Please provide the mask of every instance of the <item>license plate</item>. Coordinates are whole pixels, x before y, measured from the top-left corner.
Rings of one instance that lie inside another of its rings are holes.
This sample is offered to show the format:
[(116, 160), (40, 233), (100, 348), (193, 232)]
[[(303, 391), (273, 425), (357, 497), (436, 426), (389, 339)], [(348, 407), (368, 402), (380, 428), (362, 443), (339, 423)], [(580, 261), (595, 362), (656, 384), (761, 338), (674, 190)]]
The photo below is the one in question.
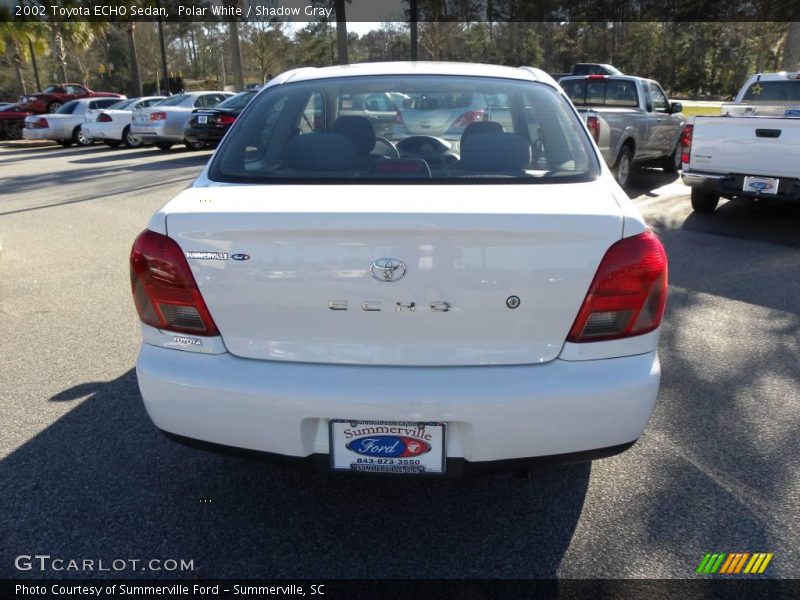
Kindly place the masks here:
[(763, 177), (747, 176), (744, 178), (743, 191), (754, 192), (765, 194), (774, 195), (778, 193), (779, 179), (775, 178)]
[(445, 472), (445, 423), (439, 423), (334, 420), (330, 420), (330, 446), (331, 468), (336, 471), (347, 471), (422, 475), (441, 474)]
[(198, 116), (198, 124), (207, 124), (208, 122), (208, 117), (206, 116)]

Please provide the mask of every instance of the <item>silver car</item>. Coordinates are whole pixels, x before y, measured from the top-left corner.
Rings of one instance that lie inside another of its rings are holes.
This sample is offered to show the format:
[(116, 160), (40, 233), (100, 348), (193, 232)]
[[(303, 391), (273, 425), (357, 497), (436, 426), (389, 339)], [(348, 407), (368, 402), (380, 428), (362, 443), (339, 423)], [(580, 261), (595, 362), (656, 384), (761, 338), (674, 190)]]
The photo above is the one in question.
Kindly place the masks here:
[(174, 95), (155, 106), (134, 111), (131, 133), (146, 143), (152, 143), (162, 150), (168, 150), (177, 143), (184, 143), (189, 149), (200, 149), (206, 146), (201, 142), (191, 142), (185, 139), (184, 130), (191, 116), (193, 110), (197, 108), (213, 108), (226, 99), (233, 96), (232, 92), (218, 91), (193, 91)]

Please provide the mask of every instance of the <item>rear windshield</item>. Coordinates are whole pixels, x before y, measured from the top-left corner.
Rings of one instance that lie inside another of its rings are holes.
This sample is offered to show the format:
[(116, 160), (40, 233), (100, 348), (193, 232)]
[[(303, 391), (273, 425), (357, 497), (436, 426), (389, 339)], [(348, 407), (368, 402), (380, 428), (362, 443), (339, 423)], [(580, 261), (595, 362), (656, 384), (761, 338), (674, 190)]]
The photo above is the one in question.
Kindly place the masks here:
[(744, 102), (778, 102), (787, 101), (800, 102), (800, 80), (788, 80), (786, 81), (764, 81), (756, 82), (749, 86), (743, 98)]
[(574, 79), (572, 80), (561, 80), (559, 83), (576, 106), (605, 106), (634, 107), (639, 107), (637, 90), (633, 81), (627, 80), (601, 79)]
[(251, 92), (243, 92), (231, 97), (217, 105), (216, 108), (233, 109), (235, 110), (244, 108), (252, 99), (256, 93), (255, 91)]
[(72, 100), (64, 104), (57, 110), (57, 114), (72, 114), (78, 105), (78, 100)]
[(65, 93), (65, 91), (62, 87), (58, 86), (47, 86), (43, 91), (43, 93)]
[(138, 102), (140, 100), (137, 98), (123, 100), (112, 105), (107, 108), (117, 110), (122, 110)]
[(598, 165), (584, 129), (564, 97), (545, 84), (507, 79), (481, 77), (415, 76), (368, 76), (324, 79), (269, 87), (250, 103), (215, 154), (208, 174), (212, 180), (230, 182), (366, 182), (427, 180), (469, 182), (497, 181), (501, 182), (584, 181), (597, 177)]
[(170, 97), (163, 101), (158, 104), (160, 106), (175, 106), (179, 104), (189, 97), (187, 94), (179, 94)]

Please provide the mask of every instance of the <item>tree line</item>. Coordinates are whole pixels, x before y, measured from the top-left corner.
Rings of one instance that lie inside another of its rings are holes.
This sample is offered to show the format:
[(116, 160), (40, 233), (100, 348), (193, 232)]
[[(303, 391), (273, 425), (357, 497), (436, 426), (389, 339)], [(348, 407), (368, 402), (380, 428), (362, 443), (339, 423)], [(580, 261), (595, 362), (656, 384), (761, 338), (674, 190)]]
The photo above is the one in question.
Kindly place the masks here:
[[(338, 63), (411, 59), (460, 61), (537, 66), (551, 73), (567, 73), (575, 62), (600, 62), (613, 64), (624, 72), (658, 79), (674, 96), (726, 98), (732, 96), (750, 73), (800, 68), (800, 23), (794, 22), (559, 22), (421, 21), (417, 23), (386, 23), (362, 36), (347, 30), (347, 21), (333, 19), (292, 25), (283, 22), (201, 23), (102, 23), (70, 22), (66, 23), (0, 22), (0, 99), (12, 99), (56, 82), (77, 81), (95, 89), (119, 91), (132, 95), (161, 88), (165, 76), (170, 77), (170, 90), (231, 87), (239, 90), (248, 83), (261, 83), (284, 70), (301, 66), (324, 66)], [(167, 70), (165, 75), (160, 50), (159, 26), (163, 33)], [(331, 0), (336, 6), (345, 0)]]

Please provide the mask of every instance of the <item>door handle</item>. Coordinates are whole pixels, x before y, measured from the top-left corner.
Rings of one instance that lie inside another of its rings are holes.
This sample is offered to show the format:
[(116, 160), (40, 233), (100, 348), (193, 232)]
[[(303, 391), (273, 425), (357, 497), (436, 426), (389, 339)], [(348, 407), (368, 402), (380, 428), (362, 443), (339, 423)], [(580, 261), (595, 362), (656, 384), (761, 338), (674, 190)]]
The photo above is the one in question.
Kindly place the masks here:
[(755, 132), (757, 137), (768, 138), (777, 138), (781, 136), (782, 130), (776, 129), (756, 129)]

